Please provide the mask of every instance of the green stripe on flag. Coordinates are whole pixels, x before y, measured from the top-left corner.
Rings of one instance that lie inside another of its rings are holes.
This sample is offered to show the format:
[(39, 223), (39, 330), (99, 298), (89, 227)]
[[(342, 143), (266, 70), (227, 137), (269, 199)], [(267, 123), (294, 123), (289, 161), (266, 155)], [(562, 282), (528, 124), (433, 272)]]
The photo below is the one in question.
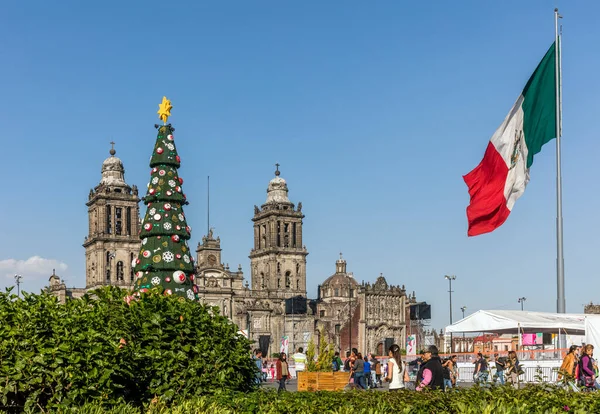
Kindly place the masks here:
[(533, 156), (541, 151), (542, 146), (552, 139), (556, 137), (556, 108), (555, 51), (556, 44), (553, 43), (534, 72), (523, 90), (524, 101), (522, 105), (524, 113), (524, 124), (523, 129), (526, 144), (528, 149), (527, 168), (531, 166), (533, 162)]

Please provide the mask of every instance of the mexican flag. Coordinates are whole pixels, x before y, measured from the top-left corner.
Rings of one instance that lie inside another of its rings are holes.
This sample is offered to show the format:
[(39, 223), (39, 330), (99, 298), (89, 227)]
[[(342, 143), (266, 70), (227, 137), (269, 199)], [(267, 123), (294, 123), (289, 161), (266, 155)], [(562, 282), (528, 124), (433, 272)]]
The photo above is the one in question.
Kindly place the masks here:
[(506, 221), (516, 201), (524, 192), (530, 176), (530, 169), (534, 157), (548, 141), (556, 137), (556, 69), (555, 44), (553, 43), (526, 84), (523, 90), (503, 122), (493, 135), (487, 147), (483, 159), (477, 167), (463, 177), (469, 189), (470, 204), (467, 208), (468, 228), (468, 236), (475, 236), (493, 231)]

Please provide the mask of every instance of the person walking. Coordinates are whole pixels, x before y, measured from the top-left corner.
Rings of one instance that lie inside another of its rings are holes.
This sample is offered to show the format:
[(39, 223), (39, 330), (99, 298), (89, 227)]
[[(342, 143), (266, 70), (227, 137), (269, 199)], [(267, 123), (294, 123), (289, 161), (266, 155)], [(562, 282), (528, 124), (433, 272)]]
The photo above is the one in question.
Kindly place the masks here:
[(354, 377), (354, 384), (363, 389), (366, 389), (366, 386), (364, 370), (364, 361), (360, 352), (359, 352), (352, 366), (352, 370)]
[(371, 359), (371, 375), (373, 378), (373, 384), (375, 388), (380, 387), (381, 385), (381, 363), (377, 358), (373, 357)]
[(340, 371), (341, 367), (342, 369), (343, 364), (342, 360), (341, 360), (339, 352), (335, 352), (332, 362), (332, 368), (334, 372)]
[(480, 351), (477, 355), (477, 359), (475, 363), (475, 367), (474, 376), (475, 383), (482, 384), (486, 383), (489, 375), (489, 366), (487, 361)]
[(262, 372), (263, 366), (262, 353), (260, 349), (255, 349), (253, 356), (253, 359), (257, 368), (257, 372), (255, 375), (255, 383), (260, 384), (262, 380)]
[(519, 361), (517, 357), (517, 353), (514, 351), (509, 351), (508, 358), (506, 362), (506, 373), (509, 377), (508, 376), (509, 381), (515, 389), (519, 389), (519, 377), (523, 372)]
[(304, 371), (306, 368), (307, 358), (303, 351), (303, 347), (299, 347), (297, 353), (293, 354), (291, 358), (292, 358), (295, 364), (295, 367), (296, 377), (298, 372)]
[(573, 389), (576, 389), (576, 380), (578, 376), (579, 353), (580, 348), (576, 345), (572, 345), (569, 349), (568, 353), (563, 360), (558, 372), (557, 381), (562, 382), (569, 386)]
[(457, 356), (453, 355), (445, 361), (443, 365), (444, 371), (444, 384), (446, 390), (453, 388), (456, 384), (455, 372), (456, 368)]
[(506, 366), (506, 358), (504, 357), (499, 357), (499, 353), (495, 353), (494, 356), (494, 361), (496, 369), (496, 371), (493, 377), (493, 382), (499, 381), (500, 385), (504, 385), (505, 383), (504, 373)]
[(397, 344), (393, 344), (388, 351), (388, 368), (387, 372), (390, 374), (384, 380), (389, 383), (389, 392), (397, 391), (400, 389), (405, 388), (406, 384), (409, 380), (408, 374), (406, 368), (406, 364), (401, 361), (400, 348)]
[(369, 361), (367, 356), (365, 356), (364, 359), (364, 374), (366, 389), (369, 389), (373, 387), (371, 375), (371, 364)]
[(279, 380), (279, 385), (278, 392), (282, 391), (286, 391), (286, 387), (285, 385), (286, 381), (289, 377), (289, 368), (285, 352), (281, 352), (279, 358), (276, 363), (277, 377), (278, 382)]
[(275, 366), (276, 365), (272, 364), (270, 366), (270, 376), (272, 381), (275, 381), (276, 377), (275, 376)]
[(593, 354), (594, 346), (591, 344), (586, 344), (583, 349), (583, 353), (579, 362), (579, 377), (581, 386), (585, 387), (586, 390), (591, 390), (596, 388), (596, 375), (594, 367)]
[(433, 389), (440, 389), (444, 390), (443, 369), (437, 346), (431, 345), (424, 352), (422, 358), (423, 362), (421, 365), (417, 375), (417, 385), (416, 390), (421, 391), (426, 388)]

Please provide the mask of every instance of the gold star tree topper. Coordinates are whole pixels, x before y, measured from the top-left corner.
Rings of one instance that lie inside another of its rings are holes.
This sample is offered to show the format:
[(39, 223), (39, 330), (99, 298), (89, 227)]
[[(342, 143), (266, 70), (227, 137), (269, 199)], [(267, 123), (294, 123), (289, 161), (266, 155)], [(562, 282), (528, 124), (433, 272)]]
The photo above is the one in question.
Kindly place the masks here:
[(171, 111), (172, 108), (171, 101), (166, 98), (166, 96), (163, 96), (162, 102), (159, 106), (159, 110), (156, 112), (159, 114), (159, 118), (166, 124), (168, 119), (171, 115), (170, 111)]

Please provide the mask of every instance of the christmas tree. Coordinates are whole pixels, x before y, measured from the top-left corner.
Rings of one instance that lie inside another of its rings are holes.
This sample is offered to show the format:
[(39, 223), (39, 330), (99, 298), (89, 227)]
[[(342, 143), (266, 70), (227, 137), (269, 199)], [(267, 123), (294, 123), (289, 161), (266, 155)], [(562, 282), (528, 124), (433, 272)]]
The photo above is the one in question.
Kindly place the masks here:
[(197, 288), (194, 283), (194, 269), (193, 258), (187, 243), (192, 229), (187, 225), (182, 206), (189, 204), (182, 190), (183, 179), (179, 177), (180, 158), (176, 150), (173, 133), (175, 129), (167, 122), (172, 106), (168, 99), (164, 96), (158, 114), (164, 125), (154, 125), (158, 130), (155, 146), (150, 160), (151, 176), (146, 196), (142, 199), (147, 208), (140, 232), (142, 244), (138, 257), (134, 262), (135, 280), (134, 291), (138, 293), (154, 291), (168, 295), (175, 295), (192, 300), (196, 299)]

